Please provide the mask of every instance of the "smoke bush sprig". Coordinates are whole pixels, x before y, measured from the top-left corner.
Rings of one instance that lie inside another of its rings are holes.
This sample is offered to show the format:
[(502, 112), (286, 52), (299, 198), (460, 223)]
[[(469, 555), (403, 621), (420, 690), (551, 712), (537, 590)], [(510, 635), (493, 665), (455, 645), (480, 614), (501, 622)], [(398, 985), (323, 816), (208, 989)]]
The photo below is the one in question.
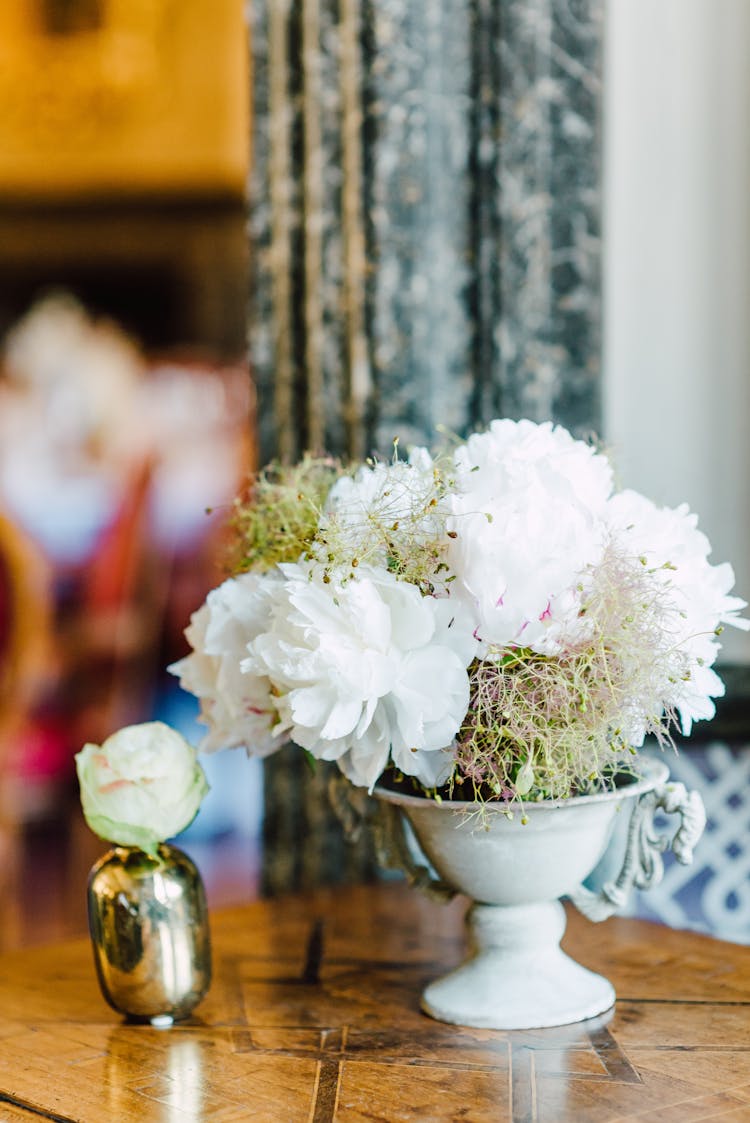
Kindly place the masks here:
[(476, 659), (469, 670), (471, 689), (470, 705), (457, 739), (456, 767), (451, 782), (452, 793), (460, 798), (531, 800), (566, 797), (599, 788), (627, 765), (631, 751), (628, 731), (635, 723), (657, 738), (661, 746), (673, 744), (670, 730), (676, 715), (669, 706), (665, 711), (662, 697), (663, 681), (689, 674), (683, 654), (665, 631), (661, 606), (670, 593), (646, 566), (610, 545), (591, 579), (591, 588), (581, 610), (590, 624), (586, 638), (557, 656), (547, 656), (526, 648), (490, 649), (485, 659)]
[(245, 494), (236, 500), (231, 524), (234, 536), (234, 546), (230, 564), (231, 573), (264, 572), (279, 564), (297, 561), (310, 548), (315, 537), (326, 496), (335, 482), (345, 474), (345, 467), (335, 458), (306, 455), (299, 463), (290, 466), (275, 462), (252, 476)]
[(379, 565), (399, 579), (417, 586), (426, 596), (445, 589), (452, 579), (446, 560), (447, 546), (444, 503), (452, 482), (447, 470), (449, 464), (427, 457), (416, 463), (399, 459), (398, 448), (394, 443), (394, 454), (390, 465), (372, 460), (353, 477), (342, 479), (338, 487), (334, 488), (309, 553), (324, 565), (328, 578), (350, 579), (360, 564)]

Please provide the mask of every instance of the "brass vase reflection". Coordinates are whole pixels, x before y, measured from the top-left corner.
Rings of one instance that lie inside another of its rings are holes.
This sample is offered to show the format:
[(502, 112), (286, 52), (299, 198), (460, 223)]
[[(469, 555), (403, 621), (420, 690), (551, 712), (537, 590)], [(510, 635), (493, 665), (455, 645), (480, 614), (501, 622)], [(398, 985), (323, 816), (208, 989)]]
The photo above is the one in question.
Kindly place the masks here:
[(155, 858), (136, 847), (117, 847), (106, 854), (92, 867), (88, 887), (88, 916), (97, 973), (104, 999), (116, 1010), (133, 1020), (150, 1021), (157, 1026), (169, 1026), (173, 1021), (188, 1016), (209, 990), (211, 975), (210, 937), (205, 893), (200, 874), (191, 859), (177, 848), (162, 843)]

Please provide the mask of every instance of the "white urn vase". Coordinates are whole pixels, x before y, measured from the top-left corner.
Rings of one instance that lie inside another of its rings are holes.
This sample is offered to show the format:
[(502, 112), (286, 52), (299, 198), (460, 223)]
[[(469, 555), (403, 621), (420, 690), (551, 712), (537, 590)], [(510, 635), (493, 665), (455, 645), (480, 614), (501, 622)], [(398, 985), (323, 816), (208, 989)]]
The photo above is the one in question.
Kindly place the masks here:
[[(564, 800), (531, 803), (510, 819), (504, 809), (487, 804), (480, 816), (475, 805), (425, 799), (377, 787), (379, 809), (372, 821), (381, 858), (387, 865), (403, 868), (413, 883), (445, 897), (463, 893), (473, 902), (466, 915), (472, 952), (461, 966), (427, 986), (422, 997), (423, 1010), (437, 1019), (458, 1025), (502, 1029), (523, 1029), (561, 1025), (597, 1016), (612, 1007), (616, 995), (610, 981), (573, 961), (559, 946), (565, 927), (565, 913), (559, 899), (568, 897), (591, 921), (603, 920), (623, 906), (631, 887), (646, 888), (660, 881), (663, 872), (661, 854), (670, 844), (678, 860), (687, 864), (706, 823), (701, 796), (668, 779), (668, 768), (659, 760), (643, 764), (642, 777), (616, 790)], [(597, 891), (583, 885), (603, 856), (619, 816), (629, 817), (626, 850), (620, 874)], [(656, 809), (679, 816), (678, 828), (671, 841), (654, 830)], [(431, 868), (419, 864), (404, 828), (405, 816)]]

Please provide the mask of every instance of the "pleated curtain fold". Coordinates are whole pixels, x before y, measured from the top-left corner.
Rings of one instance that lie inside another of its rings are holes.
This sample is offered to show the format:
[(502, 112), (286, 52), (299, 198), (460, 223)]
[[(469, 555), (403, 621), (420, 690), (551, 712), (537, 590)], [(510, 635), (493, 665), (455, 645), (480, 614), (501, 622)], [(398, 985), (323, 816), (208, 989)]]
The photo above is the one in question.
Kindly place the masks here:
[[(253, 151), (248, 222), (253, 267), (248, 348), (257, 391), (260, 458), (294, 460), (306, 449), (350, 456), (388, 455), (395, 437), (402, 446), (434, 443), (438, 426), (461, 436), (499, 416), (560, 421), (581, 437), (598, 431), (600, 422), (601, 113), (603, 0), (269, 0), (252, 0), (251, 15)], [(266, 762), (266, 888), (270, 892), (373, 874), (369, 845), (344, 849), (325, 798), (325, 769), (313, 777), (300, 753), (284, 752)]]

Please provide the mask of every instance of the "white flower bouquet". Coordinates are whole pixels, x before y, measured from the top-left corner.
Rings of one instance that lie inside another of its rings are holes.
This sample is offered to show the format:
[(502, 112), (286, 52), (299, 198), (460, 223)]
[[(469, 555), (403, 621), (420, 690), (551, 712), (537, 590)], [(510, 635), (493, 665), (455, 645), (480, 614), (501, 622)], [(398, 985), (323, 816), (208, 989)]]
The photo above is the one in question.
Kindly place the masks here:
[(686, 506), (663, 510), (633, 491), (614, 491), (611, 465), (603, 454), (554, 425), (502, 420), (434, 459), (425, 449), (345, 468), (333, 460), (308, 458), (292, 468), (274, 466), (258, 474), (235, 513), (237, 550), (230, 577), (210, 594), (185, 631), (193, 652), (171, 668), (201, 701), (205, 751), (237, 746), (264, 757), (290, 739), (318, 760), (334, 761), (353, 784), (368, 788), (412, 777), (411, 787), (431, 797), (514, 803), (572, 796), (609, 786), (650, 734), (669, 745), (675, 724), (687, 735), (693, 721), (711, 717), (724, 685), (713, 669), (723, 624), (750, 627), (738, 614), (746, 603), (728, 594), (735, 579), (730, 566), (709, 564), (709, 543)]

